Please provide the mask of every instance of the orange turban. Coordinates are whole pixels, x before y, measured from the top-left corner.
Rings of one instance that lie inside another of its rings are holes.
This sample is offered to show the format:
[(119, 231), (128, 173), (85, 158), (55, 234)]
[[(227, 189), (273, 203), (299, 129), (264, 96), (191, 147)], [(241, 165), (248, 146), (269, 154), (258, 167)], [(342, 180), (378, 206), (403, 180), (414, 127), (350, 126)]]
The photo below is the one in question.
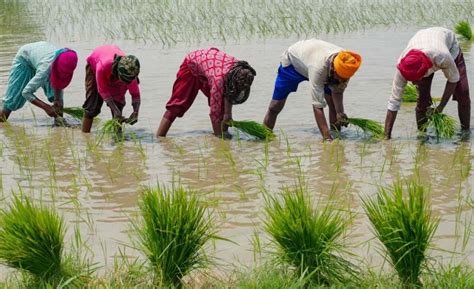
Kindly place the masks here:
[(344, 79), (349, 79), (358, 69), (361, 64), (362, 60), (360, 55), (354, 52), (348, 51), (342, 51), (334, 58), (333, 63), (336, 74), (340, 77)]

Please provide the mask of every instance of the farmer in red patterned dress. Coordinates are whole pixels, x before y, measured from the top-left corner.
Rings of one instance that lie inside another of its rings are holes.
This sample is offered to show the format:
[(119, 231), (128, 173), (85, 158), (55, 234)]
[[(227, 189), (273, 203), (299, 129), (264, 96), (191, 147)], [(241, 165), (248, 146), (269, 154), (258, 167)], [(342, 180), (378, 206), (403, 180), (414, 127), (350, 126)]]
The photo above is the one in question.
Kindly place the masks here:
[(176, 117), (182, 117), (192, 104), (200, 90), (208, 97), (208, 103), (210, 107), (210, 117), (213, 129), (214, 135), (221, 136), (230, 137), (227, 131), (228, 127), (228, 123), (232, 118), (232, 105), (236, 104), (240, 104), (246, 101), (250, 92), (250, 87), (256, 74), (255, 70), (245, 61), (241, 61), (223, 52), (216, 48), (209, 48), (190, 52), (183, 61), (177, 74), (177, 78), (174, 84), (171, 97), (166, 105), (166, 109), (157, 132), (157, 136), (166, 136), (168, 131)]

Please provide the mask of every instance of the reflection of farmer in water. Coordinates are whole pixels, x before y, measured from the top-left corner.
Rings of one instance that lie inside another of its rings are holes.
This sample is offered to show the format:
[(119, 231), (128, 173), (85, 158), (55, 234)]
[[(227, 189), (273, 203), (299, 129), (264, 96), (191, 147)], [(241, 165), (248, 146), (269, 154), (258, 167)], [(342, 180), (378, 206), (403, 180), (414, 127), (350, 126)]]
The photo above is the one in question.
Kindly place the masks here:
[(296, 91), (300, 82), (309, 80), (311, 85), (313, 110), (317, 124), (324, 139), (328, 141), (332, 139), (326, 120), (323, 109), (328, 103), (329, 109), (329, 118), (331, 126), (339, 130), (342, 125), (347, 126), (347, 117), (344, 112), (343, 99), (343, 93), (350, 79), (358, 69), (361, 63), (361, 57), (356, 53), (349, 51), (345, 51), (341, 48), (333, 44), (323, 41), (315, 39), (310, 39), (297, 42), (291, 46), (283, 53), (275, 84), (273, 96), (264, 120), (264, 124), (271, 129), (273, 129), (278, 115), (284, 107), (287, 98), (290, 93)]
[(249, 95), (251, 85), (256, 74), (255, 70), (245, 61), (241, 61), (215, 48), (206, 49), (193, 51), (186, 56), (177, 74), (177, 78), (174, 84), (171, 97), (166, 105), (166, 111), (161, 121), (159, 128), (157, 132), (157, 136), (166, 136), (168, 131), (176, 117), (182, 117), (192, 104), (200, 90), (208, 97), (208, 103), (210, 107), (210, 116), (214, 134), (221, 137), (223, 132), (226, 133), (228, 127), (226, 123), (232, 119), (232, 104), (240, 104), (246, 101)]
[(431, 88), (434, 72), (441, 69), (447, 80), (441, 101), (435, 109), (438, 112), (442, 112), (452, 94), (454, 100), (458, 101), (458, 113), (462, 129), (468, 131), (470, 127), (470, 113), (471, 107), (470, 103), (469, 90), (465, 64), (463, 55), (456, 40), (455, 33), (450, 30), (439, 27), (434, 27), (421, 30), (412, 37), (402, 54), (399, 60), (392, 88), (392, 93), (388, 103), (388, 109), (385, 124), (385, 139), (391, 138), (391, 132), (400, 106), (401, 100), (407, 81), (411, 81), (417, 86), (418, 96), (416, 110), (416, 117), (418, 129), (421, 130), (427, 120), (426, 116), (430, 106), (432, 105)]
[[(12, 112), (20, 109), (28, 101), (44, 110), (51, 117), (56, 118), (61, 115), (61, 111), (63, 107), (63, 89), (67, 87), (71, 81), (75, 69), (78, 61), (77, 54), (72, 50), (65, 48), (59, 49), (52, 44), (43, 41), (24, 45), (19, 49), (13, 62), (9, 77), (7, 88), (3, 100), (3, 107), (0, 111), (0, 122), (6, 121)], [(41, 86), (47, 98), (54, 105), (50, 105), (37, 98), (34, 94)]]
[[(83, 132), (90, 132), (94, 117), (100, 113), (104, 100), (111, 110), (113, 118), (116, 118), (120, 122), (124, 121), (130, 124), (134, 124), (137, 122), (140, 105), (140, 94), (138, 77), (140, 70), (140, 64), (138, 60), (135, 56), (131, 55), (126, 56), (125, 53), (116, 46), (110, 45), (97, 47), (87, 59), (85, 83), (86, 89), (86, 100), (83, 106), (85, 113), (82, 126)], [(132, 102), (133, 112), (127, 120), (121, 115), (126, 102), (124, 97), (128, 89), (132, 97)]]

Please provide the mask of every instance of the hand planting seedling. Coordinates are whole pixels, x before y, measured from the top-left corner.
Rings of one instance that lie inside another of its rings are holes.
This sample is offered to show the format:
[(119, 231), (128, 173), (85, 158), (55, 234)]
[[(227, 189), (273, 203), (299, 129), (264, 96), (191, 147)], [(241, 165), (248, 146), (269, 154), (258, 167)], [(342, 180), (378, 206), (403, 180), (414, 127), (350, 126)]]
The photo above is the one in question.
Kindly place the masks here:
[(436, 135), (437, 140), (442, 139), (453, 139), (457, 125), (457, 121), (452, 117), (444, 113), (436, 111), (436, 109), (431, 108), (427, 113), (427, 119), (426, 123), (422, 127), (422, 131), (426, 131), (430, 129), (434, 130)]
[(109, 120), (104, 122), (104, 123), (98, 131), (99, 139), (98, 138), (98, 143), (100, 143), (106, 135), (107, 136), (111, 137), (115, 140), (113, 141), (119, 142), (124, 141), (123, 129), (125, 121), (124, 120), (120, 120), (116, 118), (114, 118)]

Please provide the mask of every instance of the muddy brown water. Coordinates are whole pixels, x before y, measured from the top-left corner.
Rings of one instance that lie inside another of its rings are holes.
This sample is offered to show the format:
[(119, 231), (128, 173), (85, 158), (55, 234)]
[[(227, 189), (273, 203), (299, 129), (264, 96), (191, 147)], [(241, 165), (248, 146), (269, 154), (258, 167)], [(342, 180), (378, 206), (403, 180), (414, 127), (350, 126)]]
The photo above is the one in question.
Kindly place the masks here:
[[(270, 100), (281, 52), (300, 38), (285, 39), (256, 40), (227, 44), (209, 42), (191, 47), (164, 48), (158, 45), (122, 41), (117, 43), (125, 52), (136, 55), (142, 62), (141, 79), (142, 103), (139, 121), (135, 126), (127, 128), (128, 134), (135, 134), (138, 140), (130, 138), (121, 146), (108, 141), (95, 148), (97, 126), (91, 135), (81, 133), (79, 128), (52, 128), (50, 119), (40, 110), (30, 105), (12, 114), (9, 124), (0, 124), (0, 193), (8, 200), (14, 190), (29, 193), (53, 204), (67, 218), (69, 237), (77, 223), (90, 248), (94, 260), (108, 267), (123, 244), (129, 244), (130, 220), (137, 208), (138, 193), (142, 187), (160, 182), (167, 185), (177, 181), (198, 191), (214, 213), (218, 234), (236, 243), (218, 242), (209, 245), (208, 252), (226, 264), (251, 264), (255, 258), (251, 240), (257, 230), (265, 244), (268, 240), (262, 232), (263, 200), (260, 190), (262, 185), (276, 194), (281, 186), (293, 184), (297, 179), (298, 161), (316, 200), (325, 201), (333, 191), (342, 208), (350, 208), (356, 215), (349, 233), (349, 248), (363, 258), (380, 260), (375, 249), (378, 244), (373, 238), (370, 227), (360, 205), (360, 196), (373, 194), (379, 185), (385, 185), (400, 177), (420, 176), (424, 184), (431, 187), (433, 211), (441, 220), (435, 239), (436, 246), (441, 249), (462, 252), (454, 257), (447, 252), (431, 251), (430, 255), (474, 264), (473, 235), (463, 251), (463, 234), (465, 226), (472, 228), (472, 209), (465, 201), (471, 199), (473, 184), (471, 141), (461, 142), (457, 139), (438, 143), (432, 140), (422, 145), (416, 138), (413, 104), (404, 104), (396, 120), (392, 142), (372, 142), (354, 128), (344, 128), (342, 140), (323, 145), (313, 117), (308, 83), (302, 83), (297, 93), (291, 94), (276, 124), (277, 139), (266, 145), (243, 136), (230, 141), (222, 141), (212, 136), (206, 99), (201, 93), (183, 118), (176, 121), (166, 139), (157, 140), (154, 136), (172, 87), (178, 67), (186, 53), (197, 48), (215, 46), (252, 64), (258, 72), (248, 102), (234, 108), (234, 119), (262, 120)], [(383, 122), (397, 58), (409, 39), (420, 27), (379, 29), (343, 34), (317, 36), (363, 55), (363, 66), (351, 81), (343, 99), (348, 116), (368, 118)], [(84, 74), (85, 58), (95, 47), (104, 43), (99, 39), (67, 43), (35, 31), (27, 35), (0, 32), (0, 92), (4, 92), (11, 62), (19, 46), (30, 41), (44, 39), (76, 50), (81, 58), (72, 83), (65, 93), (65, 106), (81, 106), (84, 98)], [(462, 44), (472, 90), (474, 66), (472, 45)], [(435, 77), (433, 95), (441, 95), (445, 82), (440, 71)], [(456, 103), (449, 102), (445, 112), (457, 117)], [(110, 119), (109, 111), (104, 107), (99, 118)], [(132, 257), (138, 253), (127, 249)], [(128, 105), (125, 113), (131, 113)]]

